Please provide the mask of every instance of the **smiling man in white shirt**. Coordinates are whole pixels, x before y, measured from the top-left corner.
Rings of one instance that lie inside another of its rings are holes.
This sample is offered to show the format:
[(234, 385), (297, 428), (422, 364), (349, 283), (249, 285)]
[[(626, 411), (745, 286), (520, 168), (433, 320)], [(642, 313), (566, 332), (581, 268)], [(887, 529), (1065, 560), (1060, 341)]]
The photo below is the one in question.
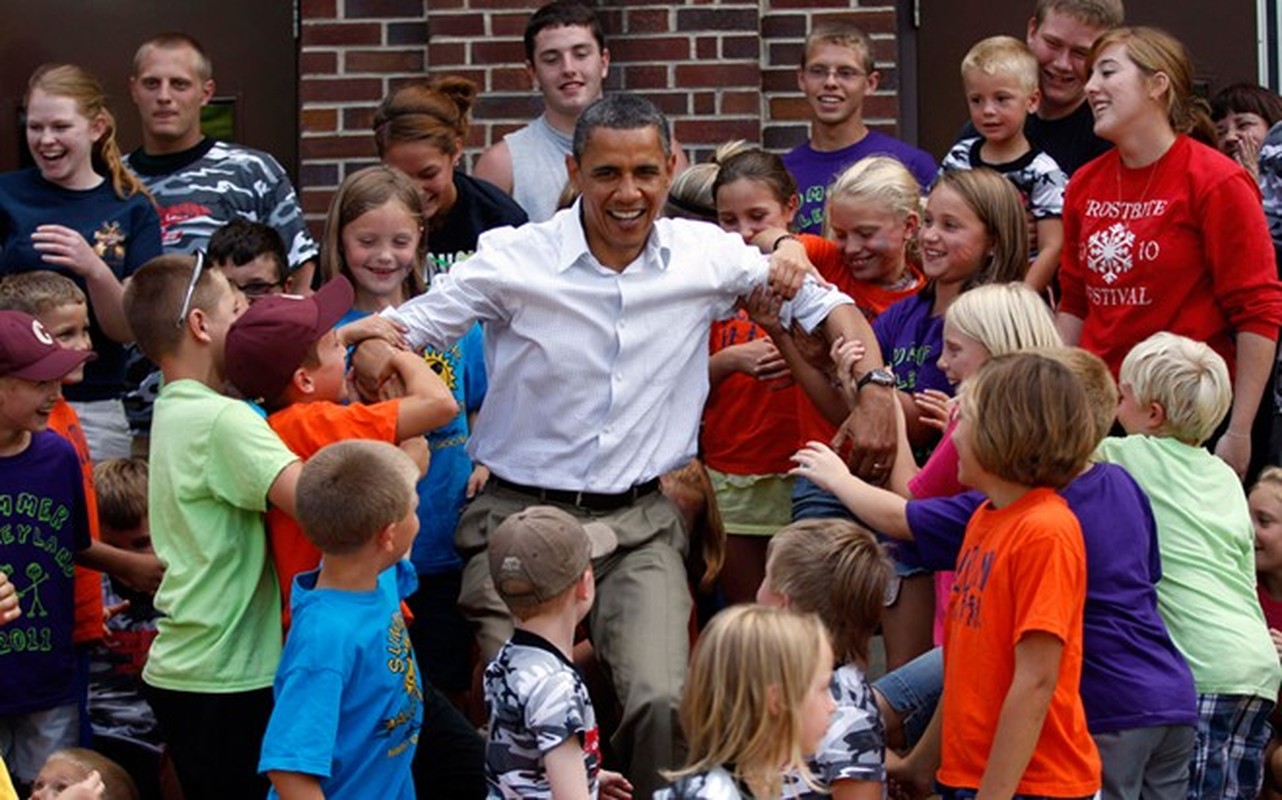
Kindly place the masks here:
[[(708, 339), (711, 322), (733, 315), (736, 300), (761, 285), (792, 298), (783, 311), (806, 328), (863, 340), (870, 351), (858, 366), (861, 372), (883, 365), (870, 329), (848, 297), (805, 278), (803, 248), (791, 237), (781, 237), (772, 259), (708, 223), (659, 218), (675, 165), (666, 120), (650, 102), (621, 93), (595, 103), (579, 118), (567, 171), (582, 195), (577, 204), (545, 221), (483, 234), (476, 254), (436, 281), (429, 292), (387, 313), (406, 326), (412, 347), (447, 347), (479, 320), (485, 323), (489, 391), (469, 447), (474, 460), (489, 467), (494, 477), (463, 515), (455, 540), (467, 561), (459, 606), (480, 625), (481, 650), (489, 659), (512, 632), (508, 613), (490, 583), (485, 550), (488, 535), (503, 519), (529, 505), (552, 502), (583, 519), (597, 519), (615, 529), (620, 548), (596, 564), (598, 594), (589, 622), (595, 652), (607, 667), (625, 711), (613, 742), (639, 798), (663, 783), (657, 772), (680, 764), (681, 748), (676, 712), (688, 660), (688, 622), (691, 606), (684, 565), (687, 539), (678, 511), (658, 490), (658, 476), (688, 462), (695, 453), (700, 415), (708, 390)], [(893, 450), (893, 390), (870, 385), (859, 391), (851, 428), (860, 444), (882, 454)], [(358, 370), (378, 375), (378, 358), (358, 351)]]

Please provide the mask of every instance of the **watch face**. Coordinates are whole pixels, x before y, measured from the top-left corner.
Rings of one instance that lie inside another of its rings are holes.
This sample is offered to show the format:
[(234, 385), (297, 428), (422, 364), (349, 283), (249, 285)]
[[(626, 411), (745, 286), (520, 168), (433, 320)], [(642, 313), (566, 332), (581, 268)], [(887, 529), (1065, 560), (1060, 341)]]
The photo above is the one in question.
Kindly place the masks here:
[(883, 386), (893, 387), (896, 382), (894, 374), (890, 371), (885, 369), (877, 369), (870, 372), (868, 377), (871, 383)]

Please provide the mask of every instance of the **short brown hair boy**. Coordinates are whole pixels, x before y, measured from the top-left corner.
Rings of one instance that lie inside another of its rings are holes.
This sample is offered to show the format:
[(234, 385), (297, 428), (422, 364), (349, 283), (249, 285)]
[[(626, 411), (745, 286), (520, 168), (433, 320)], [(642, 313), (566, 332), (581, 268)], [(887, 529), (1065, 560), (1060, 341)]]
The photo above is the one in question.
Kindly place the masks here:
[(174, 354), (184, 338), (187, 317), (194, 308), (208, 313), (230, 289), (225, 277), (211, 266), (201, 253), (195, 256), (168, 254), (155, 257), (142, 266), (131, 278), (124, 294), (123, 303), (125, 314), (138, 346), (150, 360), (157, 362), (163, 357)]
[(51, 310), (66, 305), (87, 305), (85, 293), (71, 279), (50, 270), (35, 270), (9, 275), (0, 280), (0, 309), (22, 311), (37, 318)]
[(1079, 379), (1086, 394), (1091, 414), (1094, 420), (1096, 441), (1102, 441), (1110, 432), (1114, 423), (1119, 399), (1118, 387), (1106, 363), (1098, 356), (1080, 347), (1065, 347), (1040, 350), (1041, 353), (1062, 363)]
[(1028, 487), (1063, 487), (1081, 472), (1097, 443), (1095, 426), (1083, 386), (1067, 367), (1041, 354), (1024, 352), (999, 356), (989, 360), (965, 383), (961, 396), (961, 412), (970, 427), (970, 444), (975, 460), (985, 471), (1005, 481)]
[(94, 483), (97, 496), (98, 512), (101, 525), (119, 531), (133, 530), (141, 526), (147, 519), (148, 499), (148, 465), (145, 460), (137, 458), (106, 459), (94, 466)]
[(297, 519), (308, 537), (322, 553), (344, 555), (360, 549), (384, 529), (406, 517), (413, 508), (419, 471), (409, 456), (392, 444), (370, 440), (347, 440), (326, 446), (304, 463), (298, 482), (296, 505)]

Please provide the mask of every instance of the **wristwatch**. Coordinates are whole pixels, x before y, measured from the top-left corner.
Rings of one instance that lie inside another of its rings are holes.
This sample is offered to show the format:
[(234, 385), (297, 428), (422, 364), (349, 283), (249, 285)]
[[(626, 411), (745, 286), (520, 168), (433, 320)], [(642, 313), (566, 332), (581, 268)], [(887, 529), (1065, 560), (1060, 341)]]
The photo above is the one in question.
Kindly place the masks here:
[(858, 378), (855, 384), (856, 391), (862, 390), (864, 386), (870, 383), (879, 386), (893, 388), (896, 386), (896, 379), (892, 371), (886, 368), (877, 368), (868, 371)]

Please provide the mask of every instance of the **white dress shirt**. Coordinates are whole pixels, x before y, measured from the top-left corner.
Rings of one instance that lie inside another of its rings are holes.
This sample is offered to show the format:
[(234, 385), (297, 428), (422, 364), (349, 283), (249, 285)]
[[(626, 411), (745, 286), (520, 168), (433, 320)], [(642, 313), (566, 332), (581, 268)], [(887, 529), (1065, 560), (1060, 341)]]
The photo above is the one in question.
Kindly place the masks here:
[[(616, 494), (684, 464), (695, 455), (701, 414), (707, 394), (710, 323), (733, 315), (735, 299), (768, 280), (768, 259), (738, 237), (702, 221), (659, 219), (640, 256), (619, 273), (600, 264), (588, 249), (577, 204), (545, 222), (483, 233), (475, 254), (435, 280), (429, 292), (385, 313), (408, 327), (411, 346), (443, 349), (464, 335), (477, 319), (484, 323), (488, 391), (468, 447), (473, 459), (508, 481), (552, 489)], [(820, 324), (833, 308), (853, 301), (808, 279), (789, 310), (808, 331)]]

